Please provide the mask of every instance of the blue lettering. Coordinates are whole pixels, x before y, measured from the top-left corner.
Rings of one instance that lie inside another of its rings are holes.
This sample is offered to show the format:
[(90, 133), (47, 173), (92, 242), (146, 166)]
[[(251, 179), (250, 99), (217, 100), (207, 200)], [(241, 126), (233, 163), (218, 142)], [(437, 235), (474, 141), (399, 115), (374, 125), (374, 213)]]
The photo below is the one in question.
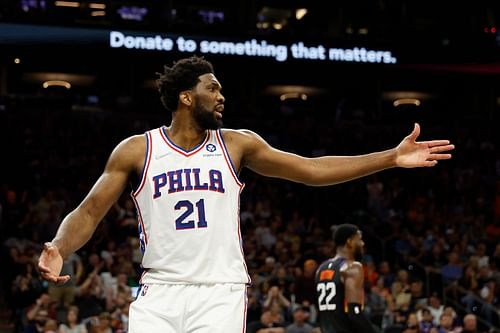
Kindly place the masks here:
[(198, 168), (194, 168), (196, 169), (192, 169), (195, 179), (194, 178), (195, 182), (194, 189), (197, 190), (207, 190), (208, 188), (208, 184), (206, 183), (200, 184), (200, 169)]
[(226, 192), (225, 191), (222, 181), (222, 173), (218, 170), (211, 170), (209, 171), (210, 181), (210, 185), (209, 189), (212, 191), (216, 191), (222, 193)]
[(193, 186), (191, 184), (191, 169), (184, 169), (185, 178), (186, 184), (184, 189), (187, 191), (193, 190)]
[(167, 179), (168, 181), (168, 194), (186, 191), (198, 190), (204, 191), (208, 190), (221, 193), (225, 193), (225, 189), (223, 183), (223, 176), (221, 171), (213, 169), (208, 171), (208, 176), (208, 181), (203, 181), (201, 175), (201, 168), (194, 168), (192, 169), (181, 169), (169, 171), (152, 177), (154, 190), (153, 199), (160, 198), (162, 194), (161, 189), (167, 186)]
[(166, 184), (166, 174), (164, 173), (153, 177), (154, 187), (155, 192), (153, 198), (155, 198), (155, 199), (161, 196), (160, 188), (165, 186)]
[(184, 188), (182, 182), (182, 169), (178, 169), (180, 170), (166, 172), (169, 178), (169, 189), (168, 193), (170, 194), (171, 193), (184, 191)]

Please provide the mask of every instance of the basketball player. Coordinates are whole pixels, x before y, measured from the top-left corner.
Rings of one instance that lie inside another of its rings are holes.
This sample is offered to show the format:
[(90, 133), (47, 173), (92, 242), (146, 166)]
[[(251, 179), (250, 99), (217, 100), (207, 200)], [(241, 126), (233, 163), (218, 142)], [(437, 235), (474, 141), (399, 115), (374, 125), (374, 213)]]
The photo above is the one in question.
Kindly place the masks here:
[(244, 185), (238, 176), (244, 166), (265, 176), (282, 178), (315, 186), (322, 186), (340, 183), (393, 167), (429, 167), (452, 156), (446, 152), (454, 148), (447, 140), (416, 142), (420, 129), (418, 125), (395, 149), (359, 156), (330, 156), (318, 158), (307, 158), (275, 149), (267, 144), (260, 136), (248, 130), (221, 129), (225, 99), (221, 93), (222, 88), (214, 73), (211, 63), (198, 56), (179, 60), (171, 67), (165, 67), (158, 81), (162, 104), (173, 114), (171, 124), (125, 139), (112, 152), (101, 176), (80, 205), (63, 220), (52, 242), (46, 243), (39, 260), (39, 268), (43, 278), (55, 283), (65, 283), (70, 277), (60, 275), (63, 259), (81, 247), (89, 240), (100, 221), (125, 189), (129, 181), (136, 179), (132, 197), (137, 207), (144, 270), (139, 295), (130, 308), (130, 333), (153, 332), (211, 332), (244, 332), (246, 308), (246, 285), (250, 283), (242, 251), (239, 221), (239, 198)]
[(372, 325), (363, 312), (364, 282), (364, 276), (363, 267), (360, 261), (362, 259), (364, 243), (362, 239), (362, 234), (356, 225), (348, 224), (342, 224), (337, 227), (334, 236), (336, 247), (336, 256), (323, 262), (316, 272), (315, 281), (318, 299), (319, 317), (320, 328), (322, 333), (370, 333), (375, 331)]

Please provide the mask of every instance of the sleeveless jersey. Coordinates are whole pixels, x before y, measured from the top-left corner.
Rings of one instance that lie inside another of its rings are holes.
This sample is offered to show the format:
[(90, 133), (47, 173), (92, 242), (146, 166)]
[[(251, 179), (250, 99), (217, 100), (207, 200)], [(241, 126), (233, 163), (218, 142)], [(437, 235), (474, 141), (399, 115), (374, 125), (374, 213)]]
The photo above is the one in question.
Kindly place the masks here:
[(240, 194), (244, 185), (239, 179), (230, 159), (220, 130), (210, 130), (201, 144), (189, 151), (177, 146), (168, 138), (165, 127), (146, 132), (147, 150), (142, 176), (138, 188), (131, 194), (137, 209), (140, 240), (143, 253), (142, 265), (145, 270), (141, 279), (142, 284), (155, 283), (189, 284), (208, 283), (249, 283), (250, 279), (247, 271), (242, 248), (239, 220), (239, 206)]
[(348, 316), (347, 302), (345, 300), (345, 287), (341, 277), (341, 269), (345, 262), (345, 258), (338, 257), (326, 260), (321, 264), (317, 270), (315, 278), (319, 313), (319, 322), (322, 333), (351, 333), (356, 331), (351, 325)]

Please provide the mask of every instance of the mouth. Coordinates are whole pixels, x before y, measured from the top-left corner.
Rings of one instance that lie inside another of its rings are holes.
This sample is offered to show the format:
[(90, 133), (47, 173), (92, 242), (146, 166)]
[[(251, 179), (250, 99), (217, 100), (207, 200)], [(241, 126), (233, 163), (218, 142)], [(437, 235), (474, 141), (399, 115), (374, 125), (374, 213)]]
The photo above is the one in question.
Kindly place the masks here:
[(215, 107), (215, 113), (217, 117), (217, 118), (221, 119), (223, 116), (224, 109), (224, 105), (222, 104), (220, 104)]

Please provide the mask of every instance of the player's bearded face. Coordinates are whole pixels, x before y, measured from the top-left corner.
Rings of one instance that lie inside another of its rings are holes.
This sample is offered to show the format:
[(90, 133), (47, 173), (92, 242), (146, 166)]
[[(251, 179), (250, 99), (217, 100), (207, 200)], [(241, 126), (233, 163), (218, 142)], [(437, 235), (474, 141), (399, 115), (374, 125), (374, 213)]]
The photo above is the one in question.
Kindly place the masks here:
[(215, 106), (211, 108), (207, 107), (199, 96), (195, 96), (195, 105), (193, 115), (196, 122), (201, 128), (205, 130), (208, 129), (213, 130), (221, 128), (223, 124), (222, 120), (217, 118), (215, 111)]
[(355, 248), (354, 253), (354, 259), (357, 261), (362, 261), (364, 252), (363, 245), (358, 243)]

